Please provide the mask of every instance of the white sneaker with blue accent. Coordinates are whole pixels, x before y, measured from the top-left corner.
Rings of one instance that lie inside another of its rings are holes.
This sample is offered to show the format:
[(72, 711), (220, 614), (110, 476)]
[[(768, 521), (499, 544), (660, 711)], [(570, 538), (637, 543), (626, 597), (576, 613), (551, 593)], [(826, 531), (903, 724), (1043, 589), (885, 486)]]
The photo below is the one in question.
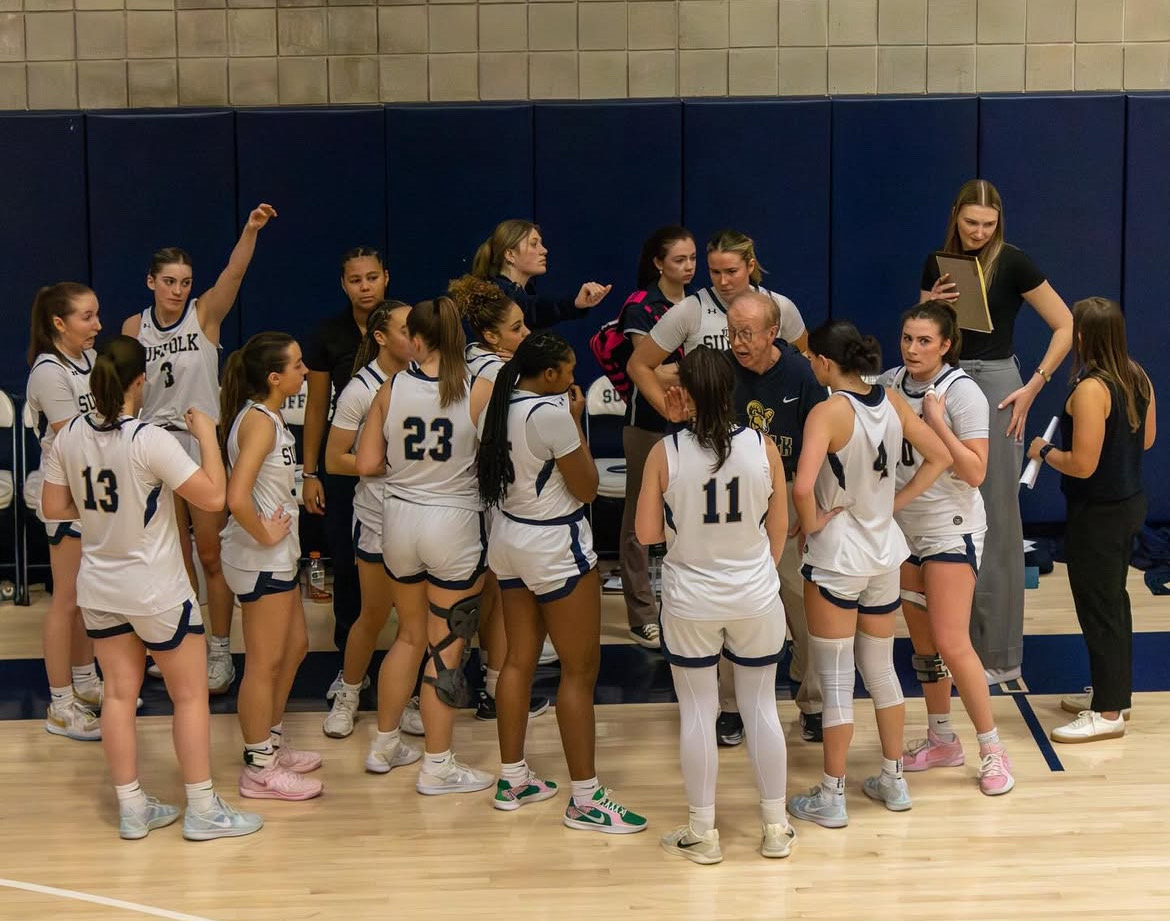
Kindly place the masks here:
[(226, 837), (238, 837), (252, 834), (263, 828), (263, 819), (258, 815), (238, 810), (226, 803), (220, 796), (216, 795), (211, 809), (201, 813), (194, 813), (189, 807), (185, 813), (183, 827), (183, 837), (189, 840), (210, 840)]
[(912, 801), (908, 791), (908, 787), (904, 777), (893, 777), (883, 772), (878, 775), (867, 778), (863, 784), (863, 791), (870, 798), (884, 803), (887, 809), (896, 812), (906, 811), (912, 809)]
[(795, 818), (813, 822), (827, 828), (839, 828), (849, 825), (844, 795), (834, 796), (827, 793), (820, 784), (811, 788), (807, 794), (800, 794), (792, 797), (787, 804), (787, 812)]
[(180, 812), (177, 807), (162, 803), (156, 797), (146, 796), (146, 810), (129, 812), (120, 814), (119, 833), (120, 837), (127, 840), (138, 840), (146, 837), (151, 830), (168, 826), (178, 819)]

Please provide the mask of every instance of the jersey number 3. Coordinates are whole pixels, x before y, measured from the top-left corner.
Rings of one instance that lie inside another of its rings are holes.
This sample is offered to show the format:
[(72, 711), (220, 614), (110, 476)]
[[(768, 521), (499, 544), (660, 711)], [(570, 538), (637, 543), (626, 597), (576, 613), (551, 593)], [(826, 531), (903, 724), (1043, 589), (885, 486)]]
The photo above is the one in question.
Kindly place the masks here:
[(161, 364), (160, 366), (160, 370), (163, 376), (163, 383), (165, 388), (169, 388), (173, 386), (175, 382), (172, 363), (168, 361)]
[(702, 518), (704, 524), (718, 524), (721, 520), (726, 523), (739, 523), (742, 519), (739, 498), (739, 483), (737, 476), (726, 483), (726, 489), (728, 496), (728, 512), (721, 517), (717, 508), (718, 496), (718, 484), (715, 478), (708, 479), (703, 488), (706, 495), (706, 512)]
[(432, 420), (429, 427), (438, 437), (436, 445), (428, 450), (422, 445), (426, 438), (427, 426), (425, 420), (419, 417), (409, 417), (404, 420), (404, 428), (407, 432), (404, 448), (404, 457), (409, 460), (422, 460), (427, 456), (436, 461), (448, 461), (452, 454), (451, 438), (453, 434), (453, 424), (448, 418), (437, 418)]
[[(87, 467), (82, 471), (85, 482), (85, 493), (84, 508), (89, 511), (95, 511), (99, 510), (110, 513), (116, 512), (118, 507), (117, 481), (115, 473), (109, 469), (100, 469), (94, 477), (92, 467)], [(98, 496), (95, 489), (95, 482), (102, 495)]]

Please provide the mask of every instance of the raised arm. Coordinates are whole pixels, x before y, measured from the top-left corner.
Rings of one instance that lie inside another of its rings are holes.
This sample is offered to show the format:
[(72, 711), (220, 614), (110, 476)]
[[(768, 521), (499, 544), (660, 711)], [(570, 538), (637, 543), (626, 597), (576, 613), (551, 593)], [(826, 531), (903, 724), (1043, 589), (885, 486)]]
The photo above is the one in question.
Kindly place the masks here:
[(201, 327), (211, 340), (218, 342), (219, 327), (234, 303), (246, 271), (253, 256), (258, 233), (277, 213), (270, 204), (262, 203), (251, 212), (238, 241), (231, 253), (227, 264), (212, 287), (199, 297), (196, 304)]

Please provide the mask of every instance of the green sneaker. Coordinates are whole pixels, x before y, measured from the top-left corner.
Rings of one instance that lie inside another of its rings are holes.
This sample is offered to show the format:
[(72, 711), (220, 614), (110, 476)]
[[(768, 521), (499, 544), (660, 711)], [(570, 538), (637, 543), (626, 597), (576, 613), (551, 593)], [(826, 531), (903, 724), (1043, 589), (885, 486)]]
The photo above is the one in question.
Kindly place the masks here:
[(637, 814), (611, 799), (612, 790), (601, 786), (586, 803), (579, 803), (571, 797), (562, 822), (568, 828), (583, 830), (592, 830), (610, 834), (630, 834), (640, 832), (647, 828), (647, 820), (642, 816)]
[(541, 779), (530, 771), (526, 782), (514, 785), (510, 784), (502, 778), (498, 780), (493, 804), (494, 808), (505, 811), (514, 811), (522, 806), (543, 801), (553, 797), (557, 792), (557, 783)]

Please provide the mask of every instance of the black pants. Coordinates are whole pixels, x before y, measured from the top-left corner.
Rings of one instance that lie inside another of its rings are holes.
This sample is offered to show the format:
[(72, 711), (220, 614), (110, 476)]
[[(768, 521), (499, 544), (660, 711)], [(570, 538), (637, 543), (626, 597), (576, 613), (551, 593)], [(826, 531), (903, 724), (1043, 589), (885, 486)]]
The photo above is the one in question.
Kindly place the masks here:
[(1072, 502), (1068, 503), (1065, 548), (1069, 580), (1077, 615), (1088, 650), (1093, 697), (1091, 707), (1095, 712), (1117, 711), (1131, 707), (1132, 679), (1132, 616), (1126, 581), (1132, 554), (1133, 540), (1144, 523), (1147, 504), (1143, 493), (1122, 501), (1106, 503)]
[(354, 551), (352, 527), (354, 493), (357, 483), (357, 478), (324, 474), (321, 478), (326, 497), (325, 534), (333, 569), (333, 608), (335, 620), (334, 641), (338, 650), (343, 652), (350, 628), (358, 619), (361, 607), (360, 589)]

